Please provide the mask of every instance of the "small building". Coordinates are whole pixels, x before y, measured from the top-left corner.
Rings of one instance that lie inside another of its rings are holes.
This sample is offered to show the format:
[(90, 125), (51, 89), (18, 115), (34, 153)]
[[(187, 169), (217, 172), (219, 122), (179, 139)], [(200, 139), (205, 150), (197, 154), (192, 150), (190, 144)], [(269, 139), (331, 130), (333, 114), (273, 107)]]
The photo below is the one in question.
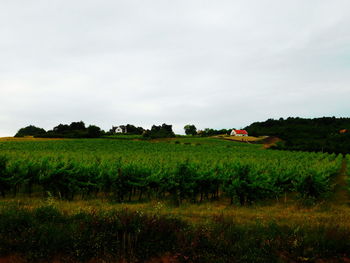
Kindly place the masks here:
[(245, 130), (237, 130), (233, 129), (230, 134), (232, 136), (248, 136), (248, 132)]
[(346, 129), (342, 129), (338, 132), (341, 134), (344, 134), (348, 132), (348, 130)]
[(120, 126), (113, 126), (111, 130), (112, 133), (127, 133), (127, 131), (126, 126), (122, 125)]

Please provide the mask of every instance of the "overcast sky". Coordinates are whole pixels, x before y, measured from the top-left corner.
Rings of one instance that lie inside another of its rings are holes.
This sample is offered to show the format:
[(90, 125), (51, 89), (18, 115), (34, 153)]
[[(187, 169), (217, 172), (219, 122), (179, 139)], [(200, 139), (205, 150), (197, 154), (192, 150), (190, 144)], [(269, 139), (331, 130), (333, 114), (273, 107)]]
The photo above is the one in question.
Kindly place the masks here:
[(172, 123), (177, 133), (183, 132), (184, 124), (194, 124), (199, 128), (218, 128), (243, 127), (255, 121), (291, 116), (310, 117), (333, 116), (350, 117), (350, 0), (333, 0), (184, 0), (0, 0), (0, 136), (12, 136), (19, 128), (32, 124), (49, 130), (58, 124), (82, 120), (88, 124), (95, 124), (107, 130), (113, 125), (130, 123), (148, 128), (153, 124)]

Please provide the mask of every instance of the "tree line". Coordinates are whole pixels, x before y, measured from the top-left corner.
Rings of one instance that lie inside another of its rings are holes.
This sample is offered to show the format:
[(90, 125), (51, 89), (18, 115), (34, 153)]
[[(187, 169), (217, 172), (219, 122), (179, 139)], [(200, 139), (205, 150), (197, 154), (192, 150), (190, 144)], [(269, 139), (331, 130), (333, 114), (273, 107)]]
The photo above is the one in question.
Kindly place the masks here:
[(100, 137), (106, 133), (99, 127), (94, 125), (89, 125), (88, 128), (82, 120), (78, 122), (73, 122), (70, 124), (60, 124), (51, 130), (46, 131), (45, 129), (37, 127), (33, 125), (28, 126), (20, 129), (15, 135), (15, 137), (33, 136), (40, 138), (96, 138)]
[(282, 139), (284, 141), (278, 143), (274, 148), (289, 150), (314, 151), (320, 151), (332, 153), (341, 153), (345, 154), (350, 152), (350, 118), (344, 118), (326, 117), (310, 119), (304, 118), (290, 118), (285, 119), (281, 118), (277, 120), (273, 119), (269, 119), (263, 122), (256, 122), (250, 125), (245, 128), (251, 136), (276, 136)]
[[(320, 151), (332, 153), (341, 153), (345, 154), (350, 152), (350, 118), (343, 118), (327, 117), (310, 119), (290, 117), (286, 119), (281, 118), (277, 120), (273, 119), (269, 119), (263, 122), (255, 122), (245, 128), (251, 136), (276, 136), (282, 139), (274, 148), (285, 150)], [(80, 121), (69, 124), (60, 124), (51, 130), (45, 131), (45, 129), (39, 128), (31, 125), (21, 129), (16, 133), (15, 137), (31, 136), (45, 138), (98, 138), (115, 134), (113, 129), (106, 132), (96, 125), (90, 125), (86, 127), (84, 122)], [(144, 139), (167, 138), (175, 137), (172, 126), (165, 123), (161, 125), (153, 125), (149, 130), (129, 124), (121, 126), (125, 129), (124, 135), (139, 135)], [(186, 135), (196, 135), (204, 137), (230, 133), (232, 129), (215, 129), (207, 128), (203, 130), (197, 130), (196, 126), (192, 124), (188, 124), (184, 128)]]
[(197, 135), (203, 137), (213, 136), (217, 135), (221, 135), (225, 134), (228, 135), (231, 133), (232, 129), (218, 129), (206, 128), (202, 130), (197, 130), (196, 126), (191, 124), (189, 124), (184, 126), (185, 134), (188, 135), (193, 135), (191, 136)]
[[(19, 129), (15, 136), (16, 137), (20, 137), (31, 136), (39, 138), (98, 138), (106, 136), (110, 136), (115, 134), (115, 127), (106, 132), (99, 127), (95, 125), (90, 125), (86, 127), (85, 123), (82, 121), (77, 122), (73, 122), (70, 124), (60, 124), (51, 130), (46, 131), (45, 129), (30, 125), (26, 127)], [(125, 132), (121, 134), (128, 135), (142, 135), (142, 137), (146, 139), (163, 138), (175, 137), (175, 134), (172, 129), (172, 125), (168, 125), (164, 123), (164, 124), (158, 126), (154, 124), (149, 131), (141, 127), (137, 127), (133, 125), (129, 124), (120, 126)]]

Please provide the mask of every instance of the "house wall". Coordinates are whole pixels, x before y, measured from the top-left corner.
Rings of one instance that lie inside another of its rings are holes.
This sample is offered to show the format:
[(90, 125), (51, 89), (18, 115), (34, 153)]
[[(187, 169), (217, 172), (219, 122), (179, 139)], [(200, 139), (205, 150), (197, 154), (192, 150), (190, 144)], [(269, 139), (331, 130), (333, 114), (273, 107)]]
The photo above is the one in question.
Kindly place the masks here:
[(246, 134), (237, 134), (235, 131), (231, 131), (230, 136), (240, 136), (238, 137), (245, 136), (249, 136)]

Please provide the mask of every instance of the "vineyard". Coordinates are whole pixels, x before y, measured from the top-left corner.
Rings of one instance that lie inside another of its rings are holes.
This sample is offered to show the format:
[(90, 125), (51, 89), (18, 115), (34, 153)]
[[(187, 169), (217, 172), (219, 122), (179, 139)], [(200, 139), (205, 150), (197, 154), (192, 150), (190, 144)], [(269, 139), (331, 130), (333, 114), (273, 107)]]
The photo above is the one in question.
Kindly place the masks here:
[(167, 199), (178, 205), (184, 202), (202, 202), (212, 200), (225, 200), (242, 205), (251, 204), (264, 200), (284, 200), (289, 196), (306, 200), (317, 200), (325, 198), (332, 194), (334, 186), (333, 179), (339, 172), (343, 159), (341, 155), (322, 153), (312, 153), (266, 150), (260, 146), (232, 142), (211, 138), (181, 138), (172, 140), (156, 141), (121, 140), (113, 139), (86, 139), (43, 141), (22, 141), (0, 142), (0, 193), (1, 197), (28, 196), (50, 196), (67, 200), (94, 198), (107, 198), (116, 202)]
[(0, 141), (0, 262), (189, 262), (229, 262), (347, 262), (350, 256), (348, 191), (348, 178), (350, 163), (350, 155), (344, 156), (335, 154), (282, 151), (265, 149), (260, 145), (235, 142), (214, 138), (182, 138), (151, 140), (109, 138), (105, 139), (72, 139), (68, 140), (24, 139)]

